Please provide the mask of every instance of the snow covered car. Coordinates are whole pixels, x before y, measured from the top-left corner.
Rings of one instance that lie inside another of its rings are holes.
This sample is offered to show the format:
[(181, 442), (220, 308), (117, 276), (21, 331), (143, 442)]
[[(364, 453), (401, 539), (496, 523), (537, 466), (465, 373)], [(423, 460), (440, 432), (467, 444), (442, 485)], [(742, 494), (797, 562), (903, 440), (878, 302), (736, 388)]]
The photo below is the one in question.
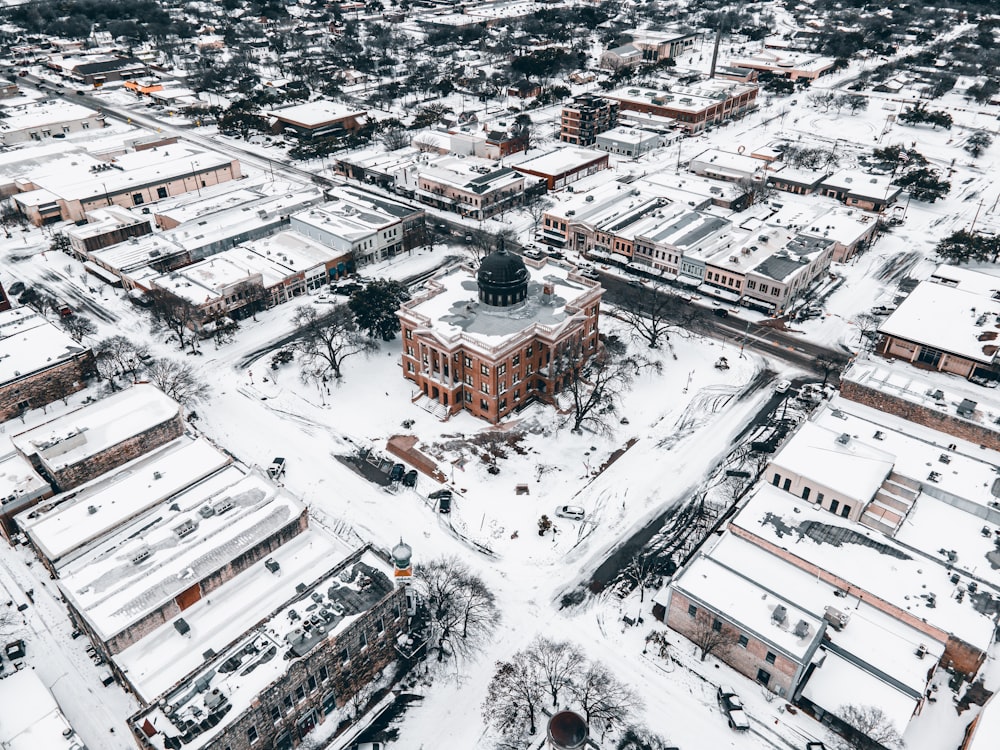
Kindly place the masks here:
[(276, 480), (282, 476), (285, 470), (285, 458), (281, 457), (275, 457), (268, 468), (267, 471), (268, 476), (274, 480)]
[(779, 380), (775, 387), (775, 391), (778, 393), (786, 393), (791, 386), (791, 382), (787, 380)]
[(585, 512), (581, 507), (565, 505), (557, 508), (555, 512), (556, 516), (573, 520), (582, 520), (585, 516)]
[(750, 725), (741, 699), (732, 688), (724, 685), (718, 688), (717, 693), (717, 699), (721, 710), (727, 717), (730, 728), (739, 731), (745, 731), (749, 729)]

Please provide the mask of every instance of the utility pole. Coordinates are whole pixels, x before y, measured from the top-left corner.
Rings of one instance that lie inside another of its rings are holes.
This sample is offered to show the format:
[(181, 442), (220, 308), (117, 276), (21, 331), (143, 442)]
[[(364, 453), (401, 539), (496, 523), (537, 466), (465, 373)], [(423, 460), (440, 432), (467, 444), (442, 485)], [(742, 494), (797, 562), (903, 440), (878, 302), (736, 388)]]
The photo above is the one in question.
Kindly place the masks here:
[(979, 202), (974, 218), (970, 227), (969, 232), (972, 233), (975, 227), (981, 209), (983, 205), (983, 198)]

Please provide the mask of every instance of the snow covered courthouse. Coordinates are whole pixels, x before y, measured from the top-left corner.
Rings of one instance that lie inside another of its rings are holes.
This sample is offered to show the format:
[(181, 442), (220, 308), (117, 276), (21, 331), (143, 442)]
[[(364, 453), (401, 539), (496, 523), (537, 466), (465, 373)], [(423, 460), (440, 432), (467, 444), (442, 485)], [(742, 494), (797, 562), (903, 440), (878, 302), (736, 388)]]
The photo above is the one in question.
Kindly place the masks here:
[(535, 261), (511, 254), (502, 247), (483, 259), (477, 273), (467, 266), (445, 272), (430, 282), (428, 291), (403, 304), (398, 313), (403, 339), (402, 374), (420, 388), (415, 400), (443, 418), (465, 409), (478, 417), (494, 423), (534, 399), (549, 401), (567, 384), (573, 366), (595, 354), (598, 348), (598, 318), (603, 289), (598, 283), (580, 276), (574, 268), (549, 260)]

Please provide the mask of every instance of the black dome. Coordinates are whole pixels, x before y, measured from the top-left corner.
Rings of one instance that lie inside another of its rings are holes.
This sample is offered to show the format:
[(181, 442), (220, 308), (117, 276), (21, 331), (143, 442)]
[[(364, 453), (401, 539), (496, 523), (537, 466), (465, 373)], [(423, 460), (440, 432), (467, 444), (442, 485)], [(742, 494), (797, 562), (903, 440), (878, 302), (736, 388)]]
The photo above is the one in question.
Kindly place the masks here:
[(497, 306), (508, 306), (524, 300), (526, 296), (529, 276), (528, 270), (520, 256), (509, 253), (502, 247), (495, 252), (485, 257), (481, 262), (477, 275), (480, 302)]

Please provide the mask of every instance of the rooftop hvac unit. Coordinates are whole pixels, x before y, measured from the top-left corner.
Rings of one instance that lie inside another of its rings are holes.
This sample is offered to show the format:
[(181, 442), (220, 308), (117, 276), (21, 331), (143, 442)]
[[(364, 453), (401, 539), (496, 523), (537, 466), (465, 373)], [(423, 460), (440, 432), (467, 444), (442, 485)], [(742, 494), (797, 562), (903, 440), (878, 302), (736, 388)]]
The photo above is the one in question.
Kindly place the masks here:
[(794, 635), (799, 638), (804, 638), (808, 636), (810, 631), (810, 627), (808, 622), (804, 620), (799, 620), (796, 625), (794, 629)]
[(842, 445), (846, 445), (851, 441), (851, 436), (847, 433), (843, 433), (837, 437), (837, 442)]
[(776, 624), (782, 624), (785, 622), (787, 615), (787, 608), (783, 605), (777, 605), (772, 612), (772, 621)]
[(842, 630), (848, 622), (849, 617), (834, 607), (827, 606), (824, 611), (824, 620), (832, 627), (838, 631)]

